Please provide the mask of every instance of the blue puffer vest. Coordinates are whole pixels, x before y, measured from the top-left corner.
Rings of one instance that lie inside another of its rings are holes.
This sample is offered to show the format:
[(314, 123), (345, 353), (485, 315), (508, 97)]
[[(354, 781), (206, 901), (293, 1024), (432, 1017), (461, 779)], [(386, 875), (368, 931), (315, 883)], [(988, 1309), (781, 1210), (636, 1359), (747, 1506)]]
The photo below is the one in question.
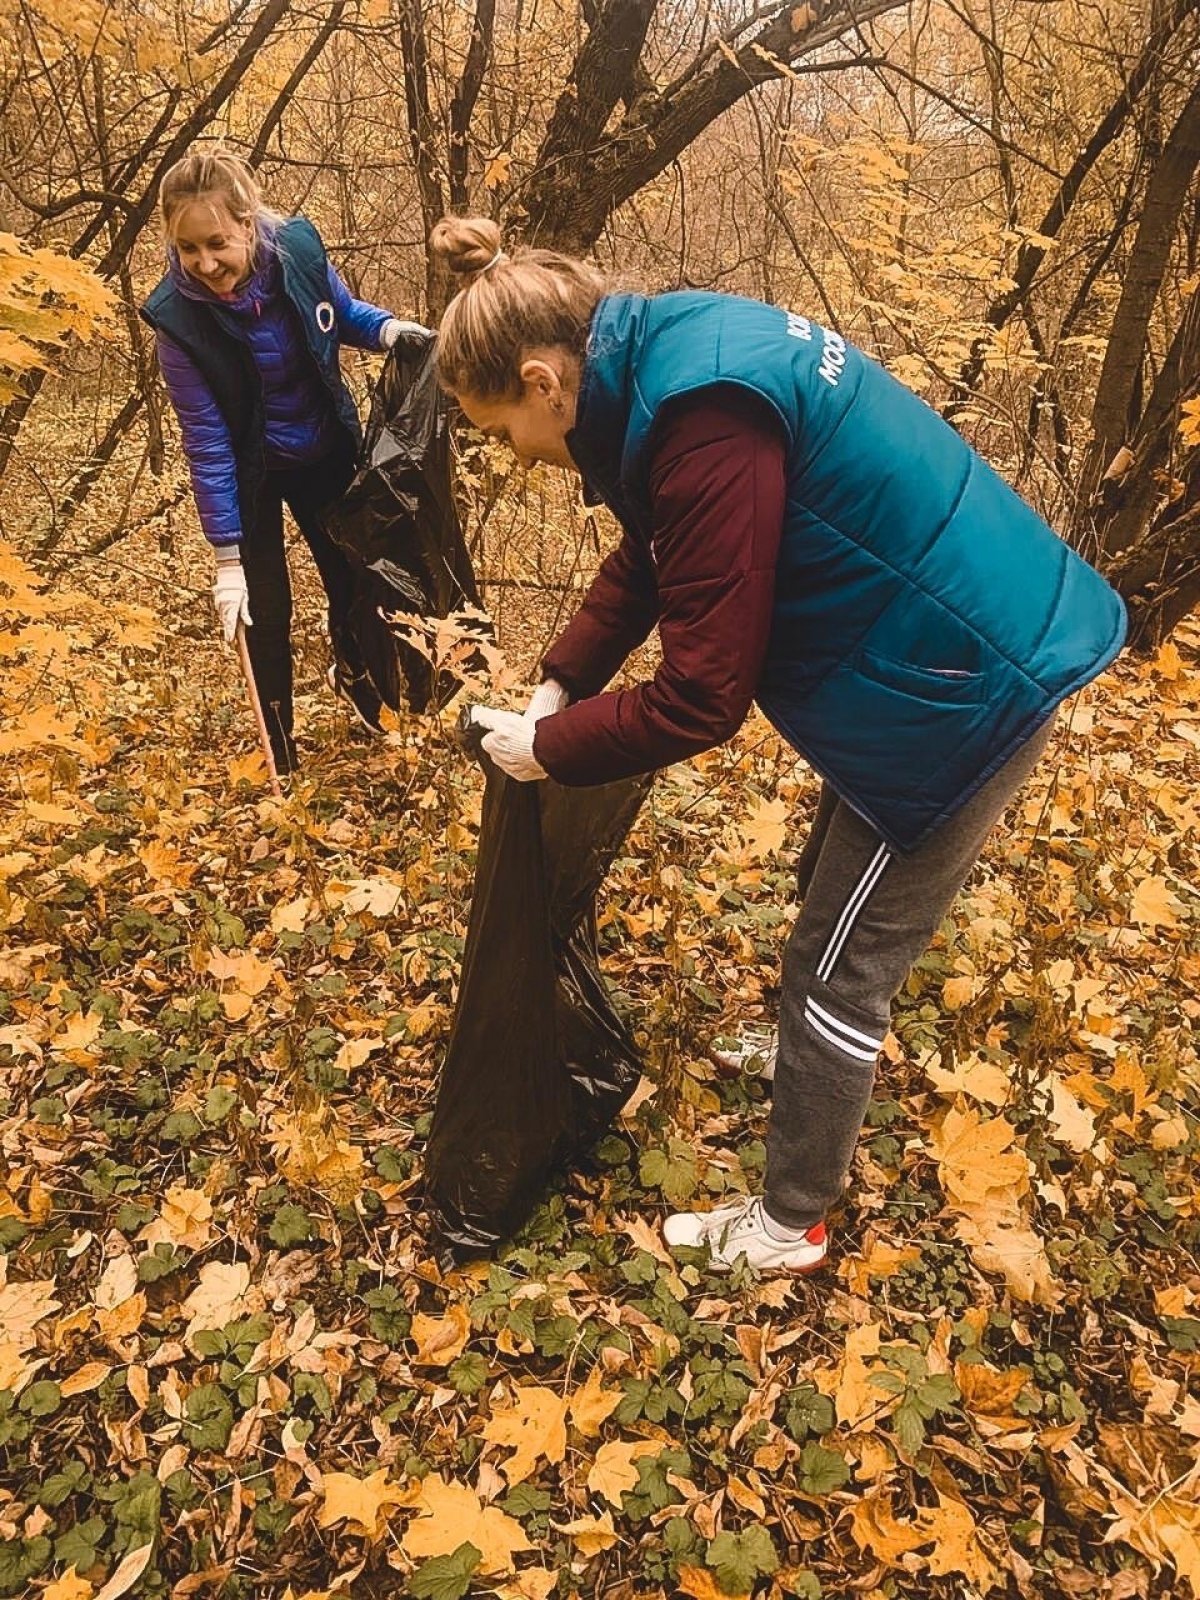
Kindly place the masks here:
[(592, 320), (571, 447), (589, 488), (629, 526), (649, 536), (648, 447), (656, 417), (671, 398), (716, 384), (733, 384), (762, 396), (780, 416), (788, 439), (788, 495), (769, 648), (756, 699), (776, 728), (892, 846), (909, 851), (963, 804), (1070, 695), (1112, 661), (1124, 640), (1125, 614), (1121, 600), (932, 409), (840, 336), (794, 313), (734, 297), (689, 292), (606, 297)]
[[(256, 487), (265, 468), (266, 423), (262, 376), (255, 361), (252, 341), (248, 340), (235, 312), (209, 296), (186, 294), (168, 272), (145, 302), (140, 312), (146, 321), (181, 347), (199, 369), (228, 428), (234, 452), (243, 525), (249, 526)], [(320, 235), (308, 219), (297, 217), (283, 221), (272, 236), (281, 290), (297, 314), (307, 356), (311, 357), (315, 374), (329, 397), (339, 433), (344, 430), (348, 450), (356, 450), (361, 436), (358, 414), (340, 369), (338, 327), (331, 295), (328, 260)], [(297, 435), (314, 431), (315, 419), (302, 417), (293, 426)]]

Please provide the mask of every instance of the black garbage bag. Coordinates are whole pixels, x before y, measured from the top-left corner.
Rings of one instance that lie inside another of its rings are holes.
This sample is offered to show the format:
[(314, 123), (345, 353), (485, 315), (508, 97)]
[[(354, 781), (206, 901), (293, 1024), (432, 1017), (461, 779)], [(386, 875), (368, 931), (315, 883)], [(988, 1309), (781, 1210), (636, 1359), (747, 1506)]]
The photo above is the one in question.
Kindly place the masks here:
[(641, 1063), (629, 1030), (614, 1011), (598, 969), (594, 904), (596, 894), (650, 787), (650, 776), (588, 789), (565, 789), (550, 781), (516, 783), (483, 758), (487, 774), (475, 882), (457, 1004), (426, 1153), (424, 1185), (438, 1243), (457, 1256), (488, 1249), (520, 1229), (552, 1174), (591, 1146), (612, 1121), (640, 1079)]
[(438, 386), (435, 367), (436, 336), (426, 331), (403, 332), (388, 355), (373, 394), (358, 471), (338, 504), (326, 516), (329, 534), (350, 558), (358, 583), (342, 633), (332, 641), (339, 667), (353, 679), (365, 668), (386, 706), (422, 711), (449, 698), (459, 684), (445, 673), (437, 684), (430, 661), (386, 624), (381, 612), (402, 622), (405, 616), (443, 618), (455, 611), (479, 605), (477, 585), (452, 494), (450, 439), (445, 398)]

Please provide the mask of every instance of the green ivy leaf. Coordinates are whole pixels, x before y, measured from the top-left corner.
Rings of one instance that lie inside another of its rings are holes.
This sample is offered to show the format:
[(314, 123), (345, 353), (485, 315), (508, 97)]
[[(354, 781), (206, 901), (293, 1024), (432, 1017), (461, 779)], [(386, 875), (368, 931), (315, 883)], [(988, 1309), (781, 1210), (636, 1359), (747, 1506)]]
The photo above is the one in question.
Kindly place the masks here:
[(728, 1594), (744, 1594), (749, 1592), (758, 1578), (768, 1576), (778, 1570), (779, 1562), (770, 1535), (764, 1526), (754, 1525), (739, 1534), (724, 1531), (709, 1543), (706, 1555), (706, 1566), (714, 1573), (721, 1588)]
[(814, 1384), (805, 1382), (791, 1391), (788, 1396), (784, 1424), (789, 1434), (799, 1443), (803, 1444), (810, 1435), (822, 1436), (833, 1429), (836, 1418), (833, 1400), (819, 1391)]
[(800, 1485), (806, 1493), (819, 1498), (840, 1488), (850, 1479), (849, 1465), (841, 1455), (814, 1442), (809, 1442), (804, 1447), (799, 1460)]
[(407, 1589), (418, 1600), (461, 1600), (469, 1588), (471, 1580), (481, 1561), (481, 1551), (470, 1543), (462, 1543), (450, 1554), (432, 1558), (418, 1566), (408, 1579)]
[(268, 1230), (270, 1239), (281, 1249), (300, 1244), (312, 1237), (314, 1230), (313, 1220), (303, 1208), (287, 1202), (279, 1207)]
[(195, 1450), (222, 1450), (228, 1444), (233, 1425), (233, 1412), (231, 1402), (219, 1384), (210, 1383), (199, 1386), (188, 1395), (185, 1405), (187, 1417), (182, 1426), (183, 1437)]
[(450, 1364), (447, 1375), (450, 1384), (460, 1395), (469, 1396), (479, 1392), (488, 1380), (488, 1363), (480, 1353), (467, 1351)]

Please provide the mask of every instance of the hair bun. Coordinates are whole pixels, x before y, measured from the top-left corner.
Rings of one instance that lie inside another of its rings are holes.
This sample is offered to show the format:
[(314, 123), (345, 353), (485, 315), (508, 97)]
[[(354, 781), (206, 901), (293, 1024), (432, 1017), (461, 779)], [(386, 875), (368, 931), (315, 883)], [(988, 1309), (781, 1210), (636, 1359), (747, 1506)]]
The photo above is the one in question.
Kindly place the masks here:
[(441, 219), (432, 230), (429, 242), (432, 253), (443, 260), (451, 273), (461, 275), (478, 274), (492, 264), (501, 248), (501, 229), (495, 221), (489, 218), (448, 216)]

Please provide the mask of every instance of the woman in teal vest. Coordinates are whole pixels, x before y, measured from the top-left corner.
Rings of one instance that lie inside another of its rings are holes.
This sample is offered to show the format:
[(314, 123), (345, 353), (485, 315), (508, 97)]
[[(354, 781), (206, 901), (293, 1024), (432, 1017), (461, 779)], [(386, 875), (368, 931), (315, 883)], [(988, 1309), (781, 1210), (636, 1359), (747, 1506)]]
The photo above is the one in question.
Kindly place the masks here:
[(350, 565), (324, 529), (323, 510), (342, 494), (354, 472), (360, 422), (338, 363), (342, 343), (370, 350), (388, 349), (408, 324), (352, 296), (328, 259), (318, 232), (305, 218), (284, 219), (265, 208), (254, 174), (241, 159), (216, 145), (194, 149), (167, 172), (159, 199), (168, 246), (168, 271), (141, 310), (156, 332), (159, 363), (179, 422), (202, 527), (216, 557), (215, 605), (227, 643), (243, 625), (278, 770), (290, 773), (295, 763), (292, 702), (291, 595), (284, 548), (282, 510), (287, 504), (312, 554), (329, 600), (329, 625), (335, 664), (329, 678), (368, 727), (377, 729), (381, 704), (349, 617), (354, 585)]
[[(827, 1251), (825, 1216), (843, 1190), (895, 995), (968, 875), (991, 829), (1045, 747), (1057, 706), (1116, 656), (1126, 626), (1120, 598), (924, 403), (837, 334), (800, 315), (744, 299), (705, 293), (612, 294), (593, 267), (549, 251), (502, 252), (495, 223), (446, 218), (431, 243), (468, 282), (446, 310), (438, 337), (441, 377), (476, 427), (510, 443), (520, 458), (574, 468), (588, 496), (616, 512), (624, 536), (543, 664), (544, 679), (524, 715), (487, 709), (484, 748), (511, 777), (592, 785), (664, 765), (731, 738), (754, 702), (825, 780), (818, 829), (804, 853), (804, 903), (786, 949), (764, 1196), (706, 1213), (680, 1213), (665, 1223), (670, 1245), (707, 1245), (714, 1263), (803, 1273), (820, 1265)], [(652, 679), (625, 690), (602, 692), (624, 658), (657, 626), (663, 659)]]

